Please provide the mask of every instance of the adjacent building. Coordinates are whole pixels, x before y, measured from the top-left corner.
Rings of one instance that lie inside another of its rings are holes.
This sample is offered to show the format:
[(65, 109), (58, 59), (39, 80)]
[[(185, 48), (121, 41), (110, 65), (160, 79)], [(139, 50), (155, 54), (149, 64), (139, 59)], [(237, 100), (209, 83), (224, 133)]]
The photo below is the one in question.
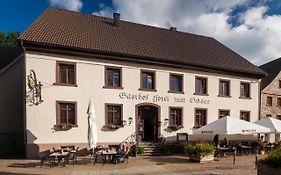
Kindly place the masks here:
[(0, 143), (0, 157), (5, 157), (9, 155), (23, 155), (24, 151), (24, 101), (24, 63), (24, 50), (20, 47), (7, 47), (1, 46), (0, 49)]
[(26, 102), (24, 112), (26, 153), (29, 158), (37, 156), (38, 151), (68, 144), (74, 144), (80, 148), (87, 147), (88, 118), (87, 111), (89, 100), (93, 99), (97, 117), (98, 135), (98, 144), (118, 144), (132, 136), (136, 136), (138, 142), (158, 141), (163, 138), (174, 138), (178, 132), (192, 134), (192, 130), (227, 115), (233, 116), (253, 122), (259, 118), (260, 80), (266, 73), (213, 38), (179, 31), (174, 27), (167, 29), (133, 23), (121, 20), (119, 14), (115, 13), (113, 19), (53, 8), (49, 8), (18, 38), (25, 50), (23, 78), (25, 76)]

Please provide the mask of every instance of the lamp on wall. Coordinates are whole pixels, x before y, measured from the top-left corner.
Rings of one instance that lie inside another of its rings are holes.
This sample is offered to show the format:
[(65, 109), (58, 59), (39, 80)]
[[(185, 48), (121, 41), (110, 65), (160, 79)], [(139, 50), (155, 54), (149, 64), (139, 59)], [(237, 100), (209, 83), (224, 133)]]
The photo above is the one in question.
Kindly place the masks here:
[(130, 117), (128, 119), (128, 124), (131, 125), (133, 119), (134, 118)]
[(164, 120), (164, 125), (167, 125), (169, 120), (170, 119), (166, 118)]

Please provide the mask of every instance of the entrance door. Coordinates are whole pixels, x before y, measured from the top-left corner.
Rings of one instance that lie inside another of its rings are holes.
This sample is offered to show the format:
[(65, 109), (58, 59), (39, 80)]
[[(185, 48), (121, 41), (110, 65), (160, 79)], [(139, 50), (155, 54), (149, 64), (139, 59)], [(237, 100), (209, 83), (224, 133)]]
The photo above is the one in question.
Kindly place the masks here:
[(158, 128), (159, 130), (158, 123), (158, 109), (157, 107), (146, 105), (148, 106), (141, 106), (137, 108), (138, 112), (138, 134), (141, 141), (157, 141), (158, 139)]

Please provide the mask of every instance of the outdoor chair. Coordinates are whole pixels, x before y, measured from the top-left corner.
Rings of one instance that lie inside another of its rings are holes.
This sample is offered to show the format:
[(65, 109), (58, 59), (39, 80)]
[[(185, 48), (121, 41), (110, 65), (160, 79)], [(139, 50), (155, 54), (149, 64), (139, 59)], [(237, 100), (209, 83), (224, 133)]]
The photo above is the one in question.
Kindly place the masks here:
[(39, 155), (38, 153), (40, 160), (40, 167), (44, 167), (42, 166), (48, 162), (50, 164), (54, 163), (53, 162), (49, 156), (51, 153), (51, 151), (50, 150), (46, 150), (46, 151), (39, 152)]

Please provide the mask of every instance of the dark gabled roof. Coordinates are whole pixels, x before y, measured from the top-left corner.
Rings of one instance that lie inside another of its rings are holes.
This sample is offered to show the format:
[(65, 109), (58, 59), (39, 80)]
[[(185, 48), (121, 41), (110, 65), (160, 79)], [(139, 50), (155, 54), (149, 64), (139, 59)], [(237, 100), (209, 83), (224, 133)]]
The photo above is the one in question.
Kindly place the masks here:
[(261, 84), (261, 88), (262, 90), (268, 86), (275, 78), (281, 70), (281, 57), (277, 59), (267, 63), (260, 66), (260, 68), (266, 72), (267, 72), (267, 76), (262, 78)]
[(6, 67), (10, 64), (16, 59), (24, 52), (23, 48), (19, 46), (15, 47), (1, 46), (0, 47), (0, 72)]
[(71, 48), (83, 51), (90, 51), (93, 53), (101, 53), (129, 57), (133, 57), (139, 60), (148, 60), (174, 64), (192, 66), (218, 70), (222, 71), (239, 73), (258, 77), (266, 75), (263, 71), (242, 57), (213, 38), (204, 36), (170, 30), (161, 28), (138, 24), (121, 20), (120, 27), (113, 26), (113, 19), (75, 12), (53, 8), (48, 8), (19, 38), (25, 47), (31, 44), (50, 46), (57, 48)]

